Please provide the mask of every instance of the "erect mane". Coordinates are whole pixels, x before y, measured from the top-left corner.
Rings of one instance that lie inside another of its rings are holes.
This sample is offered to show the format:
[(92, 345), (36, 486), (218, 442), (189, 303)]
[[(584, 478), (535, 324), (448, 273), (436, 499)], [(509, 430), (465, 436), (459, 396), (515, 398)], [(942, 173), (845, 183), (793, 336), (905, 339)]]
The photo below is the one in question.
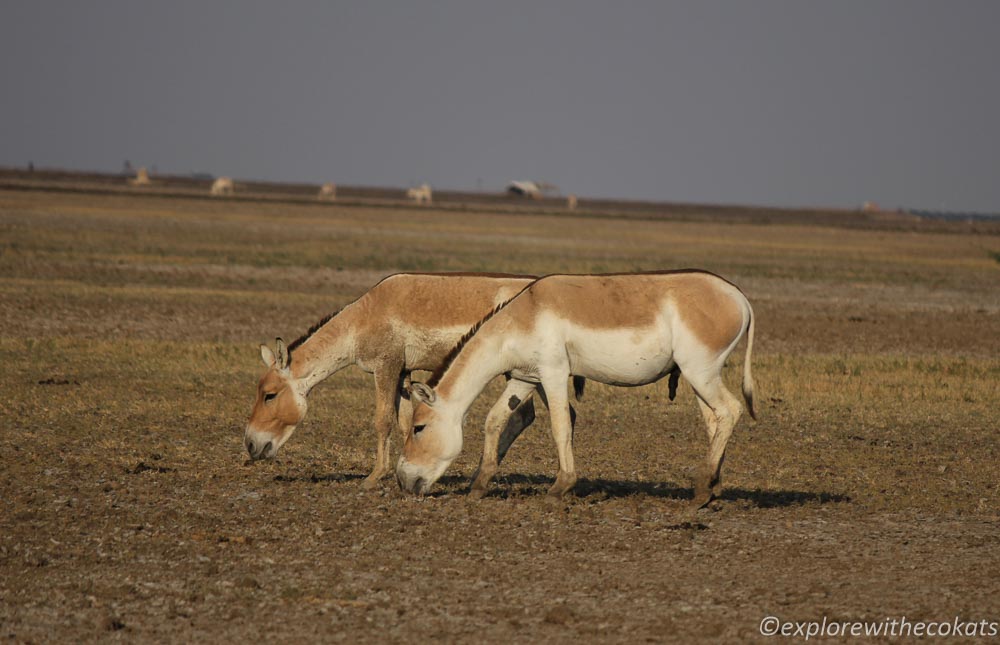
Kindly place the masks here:
[(483, 325), (525, 290), (523, 290), (512, 297), (500, 303), (469, 329), (447, 355), (442, 363), (432, 374), (426, 384), (432, 388), (437, 386), (441, 379), (467, 343)]
[(287, 348), (290, 356), (293, 351), (301, 345), (338, 314), (343, 310), (338, 308), (338, 310), (326, 316), (309, 328), (307, 332), (296, 340), (289, 344)]

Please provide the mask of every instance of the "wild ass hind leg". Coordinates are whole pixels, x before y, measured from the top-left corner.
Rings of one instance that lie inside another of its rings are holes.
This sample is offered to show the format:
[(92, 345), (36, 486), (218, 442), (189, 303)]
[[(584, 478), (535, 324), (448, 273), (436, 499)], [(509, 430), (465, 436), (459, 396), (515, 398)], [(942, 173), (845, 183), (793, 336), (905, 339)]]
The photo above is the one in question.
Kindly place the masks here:
[(547, 494), (550, 499), (557, 500), (573, 488), (577, 481), (572, 445), (575, 421), (575, 415), (569, 402), (568, 389), (566, 383), (566, 375), (556, 379), (543, 380), (543, 385), (540, 393), (549, 410), (552, 436), (556, 444), (559, 461), (559, 469), (556, 479)]
[[(710, 446), (718, 429), (719, 421), (717, 416), (711, 408), (700, 396), (695, 396), (696, 399), (706, 425), (706, 432)], [(722, 488), (721, 479), (721, 463), (720, 461), (719, 471), (713, 480), (710, 476), (710, 481), (707, 486), (710, 490), (710, 498), (720, 497)], [(698, 497), (697, 492), (696, 490), (696, 498)], [(697, 506), (703, 506), (703, 503)]]
[(534, 419), (534, 405), (532, 399), (535, 387), (533, 384), (515, 380), (510, 380), (502, 394), (488, 414), (485, 425), (484, 444), (483, 453), (479, 467), (474, 475), (469, 494), (470, 499), (477, 500), (484, 496), (500, 462), (513, 442)]
[(720, 375), (704, 383), (692, 383), (699, 401), (706, 424), (709, 437), (709, 449), (707, 458), (696, 475), (693, 507), (700, 508), (706, 506), (713, 498), (721, 495), (721, 468), (727, 445), (735, 425), (742, 411), (742, 407), (734, 396), (725, 388)]
[(501, 463), (516, 439), (520, 436), (523, 431), (535, 421), (535, 410), (533, 398), (528, 398), (517, 408), (505, 424), (503, 432), (500, 434), (497, 446), (497, 464)]
[(376, 437), (376, 460), (372, 471), (362, 483), (362, 489), (371, 490), (379, 486), (380, 480), (390, 472), (389, 458), (390, 446), (390, 438), (393, 427), (397, 425), (400, 396), (401, 375), (402, 371), (397, 365), (396, 368), (375, 369), (375, 386), (376, 404), (374, 424), (374, 429)]
[[(727, 389), (723, 389), (723, 393), (732, 419), (732, 424), (730, 427), (730, 436), (743, 411), (743, 407), (739, 400)], [(722, 470), (726, 454), (726, 447), (724, 444), (716, 466), (714, 479), (712, 483), (712, 495), (717, 498), (721, 497), (722, 491)], [(728, 437), (725, 443), (728, 444)]]

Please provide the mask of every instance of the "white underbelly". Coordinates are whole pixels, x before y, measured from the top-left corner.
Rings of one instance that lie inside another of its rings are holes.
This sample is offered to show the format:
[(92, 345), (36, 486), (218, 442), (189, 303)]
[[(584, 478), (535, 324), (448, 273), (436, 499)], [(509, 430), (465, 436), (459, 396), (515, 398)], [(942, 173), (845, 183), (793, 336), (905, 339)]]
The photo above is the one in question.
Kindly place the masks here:
[(654, 382), (668, 374), (674, 364), (669, 333), (658, 326), (645, 330), (593, 330), (576, 328), (571, 329), (566, 345), (572, 374), (611, 385), (624, 386), (637, 386)]

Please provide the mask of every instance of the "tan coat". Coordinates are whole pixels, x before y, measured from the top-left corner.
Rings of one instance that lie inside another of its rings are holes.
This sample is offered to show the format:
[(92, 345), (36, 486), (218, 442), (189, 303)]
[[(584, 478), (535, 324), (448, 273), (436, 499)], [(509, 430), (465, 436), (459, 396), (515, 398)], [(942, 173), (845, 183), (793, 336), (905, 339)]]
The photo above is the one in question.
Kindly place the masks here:
[[(468, 273), (464, 274), (395, 274), (384, 279), (359, 298), (287, 346), (278, 338), (276, 350), (261, 345), (262, 358), (267, 368), (258, 385), (258, 395), (245, 432), (245, 445), (252, 459), (273, 457), (305, 416), (309, 391), (319, 383), (350, 364), (374, 375), (376, 391), (375, 430), (377, 438), (376, 464), (365, 485), (372, 486), (389, 471), (388, 443), (392, 428), (399, 426), (403, 432), (409, 428), (409, 404), (401, 398), (401, 387), (413, 370), (436, 370), (466, 331), (500, 304), (512, 298), (535, 279), (531, 276)], [(488, 420), (503, 430), (510, 424), (511, 441), (533, 418), (533, 408), (511, 409), (504, 402)]]
[(721, 372), (726, 359), (745, 335), (747, 340), (742, 393), (753, 415), (753, 385), (750, 364), (754, 332), (752, 308), (742, 292), (726, 280), (704, 271), (687, 270), (657, 273), (547, 276), (536, 281), (482, 324), (454, 356), (438, 379), (427, 385), (413, 383), (413, 393), (419, 403), (413, 413), (413, 431), (407, 435), (396, 476), (408, 491), (422, 493), (441, 475), (462, 448), (462, 416), (490, 379), (503, 372), (513, 377), (507, 390), (523, 399), (539, 386), (547, 393), (553, 433), (559, 456), (559, 474), (549, 494), (560, 496), (577, 481), (571, 444), (572, 420), (565, 383), (570, 375), (621, 386), (645, 385), (671, 375), (671, 390), (677, 375), (682, 373), (695, 391), (706, 422), (710, 443), (708, 459), (696, 482), (696, 503), (705, 504), (721, 487), (720, 469), (727, 441), (743, 407), (722, 383)]

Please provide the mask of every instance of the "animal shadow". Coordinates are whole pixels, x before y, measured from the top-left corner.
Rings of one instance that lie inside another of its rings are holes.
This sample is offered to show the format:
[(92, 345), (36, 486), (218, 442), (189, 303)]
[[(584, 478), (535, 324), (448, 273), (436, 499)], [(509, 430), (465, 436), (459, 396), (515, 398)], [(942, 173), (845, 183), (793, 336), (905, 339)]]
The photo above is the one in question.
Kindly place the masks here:
[[(610, 499), (644, 496), (690, 502), (694, 497), (693, 487), (680, 486), (673, 482), (628, 481), (599, 478), (595, 479), (580, 478), (570, 495), (580, 498), (595, 497)], [(852, 501), (849, 496), (835, 493), (792, 490), (768, 490), (734, 487), (723, 489), (720, 499), (724, 501), (741, 502), (749, 506), (763, 509), (788, 507), (809, 504), (848, 503)], [(513, 474), (500, 477), (488, 496), (504, 498), (515, 496), (530, 496), (545, 495), (549, 486), (555, 481), (552, 477), (540, 475), (525, 475)]]
[(273, 479), (277, 482), (303, 482), (316, 483), (337, 482), (341, 483), (356, 480), (364, 479), (366, 475), (355, 473), (332, 473), (324, 474), (310, 473), (312, 474), (294, 475), (276, 475)]
[[(681, 501), (691, 501), (694, 496), (693, 488), (679, 485), (673, 482), (635, 481), (598, 478), (594, 479), (580, 478), (570, 495), (577, 498), (616, 499), (643, 496)], [(850, 503), (852, 499), (846, 495), (826, 492), (750, 489), (734, 487), (724, 488), (720, 500), (728, 502), (742, 502), (744, 506), (764, 509), (790, 507), (808, 504)], [(530, 474), (510, 474), (498, 477), (485, 497), (503, 499), (515, 497), (527, 497), (544, 496), (555, 479), (549, 476)], [(358, 473), (313, 473), (298, 475), (276, 475), (273, 481), (291, 483), (344, 483), (364, 479), (366, 475)], [(461, 475), (446, 475), (438, 480), (433, 490), (426, 497), (442, 497), (450, 495), (462, 495), (468, 492), (469, 478)], [(397, 489), (396, 483), (387, 478), (384, 483), (386, 487)]]

